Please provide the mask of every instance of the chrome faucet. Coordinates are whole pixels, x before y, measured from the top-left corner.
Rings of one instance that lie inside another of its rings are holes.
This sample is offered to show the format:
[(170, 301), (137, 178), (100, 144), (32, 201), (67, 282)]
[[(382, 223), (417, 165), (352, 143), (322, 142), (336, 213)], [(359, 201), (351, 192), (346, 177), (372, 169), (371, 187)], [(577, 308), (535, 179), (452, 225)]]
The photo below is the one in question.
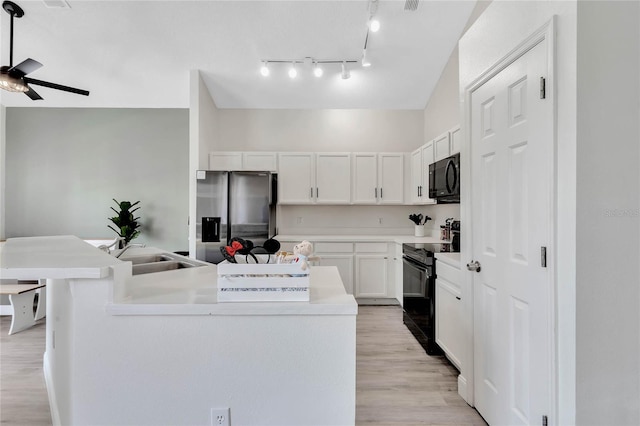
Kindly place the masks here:
[(129, 248), (134, 247), (145, 247), (145, 244), (129, 244), (123, 248), (115, 257), (118, 258), (128, 250)]

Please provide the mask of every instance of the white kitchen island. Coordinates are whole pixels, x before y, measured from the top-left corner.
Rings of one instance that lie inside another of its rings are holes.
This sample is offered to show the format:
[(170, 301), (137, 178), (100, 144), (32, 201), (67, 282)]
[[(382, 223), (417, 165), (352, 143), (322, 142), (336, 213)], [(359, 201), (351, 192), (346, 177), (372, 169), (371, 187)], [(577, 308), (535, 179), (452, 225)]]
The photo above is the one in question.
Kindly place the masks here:
[[(47, 279), (48, 298), (44, 368), (54, 424), (75, 425), (212, 425), (212, 409), (230, 408), (230, 425), (350, 425), (355, 423), (355, 341), (357, 306), (352, 296), (345, 293), (335, 267), (314, 267), (310, 272), (310, 302), (216, 303), (217, 269), (213, 265), (132, 276), (132, 264), (115, 258), (72, 236), (10, 239), (0, 246), (0, 278), (25, 279)], [(153, 248), (131, 248), (126, 256), (158, 253)]]

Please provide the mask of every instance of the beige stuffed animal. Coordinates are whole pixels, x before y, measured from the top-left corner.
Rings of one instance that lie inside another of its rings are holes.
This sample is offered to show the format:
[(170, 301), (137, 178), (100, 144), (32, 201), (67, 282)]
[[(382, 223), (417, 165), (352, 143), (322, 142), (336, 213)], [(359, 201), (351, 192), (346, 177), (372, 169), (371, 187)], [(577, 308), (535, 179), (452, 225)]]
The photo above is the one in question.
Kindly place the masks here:
[(301, 263), (301, 269), (306, 270), (309, 265), (308, 262), (313, 252), (313, 245), (309, 241), (305, 240), (300, 243), (294, 246), (293, 250), (294, 254), (297, 258), (295, 262), (297, 263)]

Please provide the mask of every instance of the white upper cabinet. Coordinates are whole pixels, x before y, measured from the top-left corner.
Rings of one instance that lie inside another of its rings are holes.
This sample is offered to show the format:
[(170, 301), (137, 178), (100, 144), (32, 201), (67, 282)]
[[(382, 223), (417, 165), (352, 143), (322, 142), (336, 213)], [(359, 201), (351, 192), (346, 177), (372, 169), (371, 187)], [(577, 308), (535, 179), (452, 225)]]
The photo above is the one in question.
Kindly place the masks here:
[(462, 140), (461, 127), (457, 126), (449, 132), (450, 134), (450, 147), (451, 145), (450, 155), (458, 153), (461, 151)]
[(278, 202), (282, 204), (310, 204), (314, 202), (315, 174), (314, 153), (280, 153), (278, 156)]
[(221, 171), (242, 170), (242, 152), (213, 152), (209, 154), (209, 170), (216, 170)]
[(375, 204), (378, 200), (378, 187), (377, 174), (378, 162), (376, 153), (353, 153), (353, 187), (352, 192), (354, 204)]
[(349, 153), (279, 153), (278, 158), (278, 180), (279, 190), (278, 199), (281, 204), (349, 204), (351, 200), (351, 157)]
[(211, 152), (209, 155), (209, 170), (236, 171), (266, 171), (277, 172), (277, 155), (273, 152)]
[(378, 187), (379, 203), (384, 204), (402, 204), (404, 201), (404, 153), (380, 153), (378, 156)]
[(277, 157), (276, 153), (272, 152), (243, 152), (243, 170), (248, 171), (268, 171), (275, 172), (278, 170), (277, 165)]
[(428, 195), (429, 180), (428, 169), (429, 165), (434, 162), (434, 141), (430, 141), (411, 153), (411, 204), (433, 204), (435, 201), (429, 198)]
[(316, 174), (315, 197), (317, 203), (328, 204), (349, 204), (351, 200), (351, 157), (350, 153), (316, 153)]
[(450, 155), (450, 134), (451, 133), (447, 132), (434, 139), (434, 161), (438, 161), (447, 157)]
[(353, 153), (353, 162), (352, 199), (354, 204), (402, 204), (404, 200), (404, 153)]

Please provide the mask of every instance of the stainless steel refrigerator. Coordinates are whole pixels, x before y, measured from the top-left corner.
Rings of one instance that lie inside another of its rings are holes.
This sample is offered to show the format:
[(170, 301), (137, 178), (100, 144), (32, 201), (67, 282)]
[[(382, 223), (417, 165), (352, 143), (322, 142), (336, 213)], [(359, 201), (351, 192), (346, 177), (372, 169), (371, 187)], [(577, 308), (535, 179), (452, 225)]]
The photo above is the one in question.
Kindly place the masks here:
[(262, 246), (266, 240), (274, 236), (276, 232), (276, 201), (277, 175), (269, 172), (213, 171), (198, 170), (197, 175), (196, 229), (196, 259), (218, 264), (223, 258), (219, 247), (226, 246), (231, 238), (238, 237), (252, 241), (255, 246)]

